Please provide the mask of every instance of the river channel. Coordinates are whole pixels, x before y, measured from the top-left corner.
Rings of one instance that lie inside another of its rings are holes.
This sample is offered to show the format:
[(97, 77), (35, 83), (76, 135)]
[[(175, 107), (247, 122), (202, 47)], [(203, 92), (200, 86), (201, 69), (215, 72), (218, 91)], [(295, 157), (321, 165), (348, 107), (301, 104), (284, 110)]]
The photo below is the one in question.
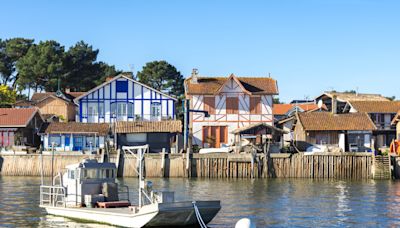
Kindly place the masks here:
[[(376, 181), (372, 180), (364, 181), (321, 180), (301, 179), (258, 179), (254, 180), (236, 179), (175, 179), (151, 179), (155, 189), (162, 190), (175, 191), (175, 199), (180, 200), (217, 200), (221, 200), (222, 209), (217, 216), (208, 226), (213, 227), (232, 227), (241, 218), (246, 217), (250, 218), (260, 227), (353, 227), (400, 226), (400, 182), (390, 181)], [(0, 177), (0, 227), (109, 227), (104, 225), (81, 223), (68, 219), (46, 215), (43, 210), (38, 207), (40, 178), (32, 177)], [(136, 189), (138, 185), (135, 178), (126, 178), (119, 180), (130, 187), (132, 192), (131, 197), (133, 203), (137, 201)]]

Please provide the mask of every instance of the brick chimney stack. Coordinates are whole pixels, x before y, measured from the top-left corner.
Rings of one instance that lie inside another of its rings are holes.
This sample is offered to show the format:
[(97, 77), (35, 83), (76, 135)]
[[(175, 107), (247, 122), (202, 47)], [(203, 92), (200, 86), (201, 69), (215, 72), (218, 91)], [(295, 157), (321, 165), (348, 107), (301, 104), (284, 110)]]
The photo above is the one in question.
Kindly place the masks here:
[(334, 95), (332, 97), (332, 106), (331, 104), (332, 110), (332, 114), (337, 114), (337, 97), (338, 96)]
[(198, 83), (198, 69), (194, 68), (192, 71), (191, 78), (191, 83), (196, 84)]

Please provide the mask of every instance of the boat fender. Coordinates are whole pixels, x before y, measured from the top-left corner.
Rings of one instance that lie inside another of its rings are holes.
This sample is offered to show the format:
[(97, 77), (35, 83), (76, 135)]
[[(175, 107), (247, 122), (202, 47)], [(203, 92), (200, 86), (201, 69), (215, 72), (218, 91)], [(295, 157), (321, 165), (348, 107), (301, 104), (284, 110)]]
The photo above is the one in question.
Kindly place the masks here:
[(244, 218), (242, 219), (241, 219), (236, 223), (235, 228), (256, 228), (255, 222), (254, 224), (249, 218)]

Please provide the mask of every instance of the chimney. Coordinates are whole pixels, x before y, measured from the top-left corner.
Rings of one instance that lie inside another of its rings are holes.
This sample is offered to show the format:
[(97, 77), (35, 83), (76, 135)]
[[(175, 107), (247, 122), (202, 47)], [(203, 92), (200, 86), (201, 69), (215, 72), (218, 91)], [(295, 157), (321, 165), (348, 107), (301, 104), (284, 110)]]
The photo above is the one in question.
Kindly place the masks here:
[(198, 69), (194, 68), (192, 71), (191, 78), (191, 83), (196, 84), (198, 83)]
[(66, 88), (65, 91), (66, 94), (69, 94), (71, 92), (70, 89), (71, 88)]
[(337, 114), (337, 97), (338, 96), (334, 95), (332, 97), (332, 103), (331, 107), (332, 111), (332, 114)]
[(105, 81), (107, 82), (113, 79), (113, 76), (109, 76), (105, 78), (107, 79)]

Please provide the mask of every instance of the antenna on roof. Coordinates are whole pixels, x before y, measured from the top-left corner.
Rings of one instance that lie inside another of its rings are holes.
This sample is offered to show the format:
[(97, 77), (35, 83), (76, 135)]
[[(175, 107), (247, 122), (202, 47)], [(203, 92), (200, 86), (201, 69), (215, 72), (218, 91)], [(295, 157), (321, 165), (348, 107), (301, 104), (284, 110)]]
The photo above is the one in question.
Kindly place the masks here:
[(132, 78), (135, 79), (136, 79), (135, 72), (134, 71), (135, 69), (134, 64), (129, 64), (129, 68), (132, 73)]
[(58, 76), (57, 83), (57, 88), (56, 95), (57, 97), (61, 97), (63, 95), (60, 88), (60, 79)]

